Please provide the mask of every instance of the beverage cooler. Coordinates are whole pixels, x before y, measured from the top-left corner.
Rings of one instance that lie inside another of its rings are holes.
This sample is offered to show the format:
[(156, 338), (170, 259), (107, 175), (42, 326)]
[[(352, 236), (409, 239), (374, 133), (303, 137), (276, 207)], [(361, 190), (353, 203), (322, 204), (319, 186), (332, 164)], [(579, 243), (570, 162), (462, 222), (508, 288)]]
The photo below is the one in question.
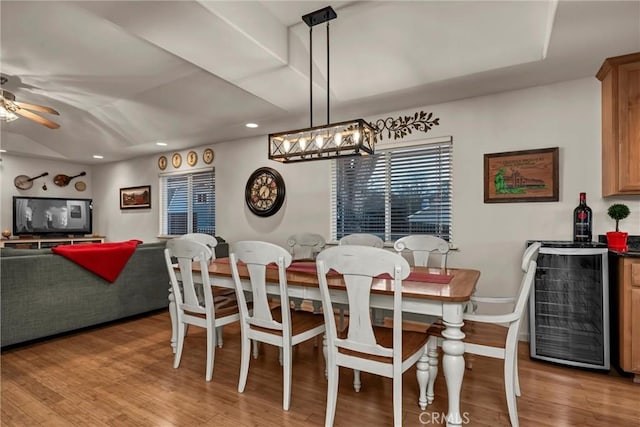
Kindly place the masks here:
[(550, 241), (542, 241), (542, 246), (539, 252), (535, 280), (529, 302), (530, 326), (530, 354), (532, 358), (578, 367), (606, 370), (610, 369), (609, 299), (607, 246), (603, 244), (594, 242)]

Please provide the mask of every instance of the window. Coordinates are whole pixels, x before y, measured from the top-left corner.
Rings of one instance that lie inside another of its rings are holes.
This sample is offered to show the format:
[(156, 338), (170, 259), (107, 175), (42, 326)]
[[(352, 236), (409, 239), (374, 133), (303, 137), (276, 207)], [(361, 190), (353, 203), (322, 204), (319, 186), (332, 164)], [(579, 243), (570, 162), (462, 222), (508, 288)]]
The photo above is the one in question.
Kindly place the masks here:
[(160, 181), (161, 195), (161, 205), (160, 226), (162, 235), (180, 235), (194, 232), (215, 235), (215, 172), (211, 170), (201, 172), (182, 174), (169, 174), (161, 176)]
[(387, 241), (392, 241), (409, 234), (431, 234), (450, 241), (452, 210), (451, 200), (452, 182), (452, 139), (448, 137), (428, 144), (418, 145), (397, 144), (397, 148), (376, 151), (376, 155), (356, 157), (348, 157), (336, 159), (333, 166), (332, 199), (332, 237), (337, 240), (346, 235), (354, 233), (369, 233), (377, 235)]

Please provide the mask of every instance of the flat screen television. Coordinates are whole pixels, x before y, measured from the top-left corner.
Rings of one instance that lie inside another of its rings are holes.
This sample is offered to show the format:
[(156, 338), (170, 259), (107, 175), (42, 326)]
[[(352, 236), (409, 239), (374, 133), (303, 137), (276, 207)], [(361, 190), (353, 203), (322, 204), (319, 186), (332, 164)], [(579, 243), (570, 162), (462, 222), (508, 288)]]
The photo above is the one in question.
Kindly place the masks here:
[(13, 235), (53, 236), (83, 235), (92, 233), (92, 199), (56, 198), (13, 196)]

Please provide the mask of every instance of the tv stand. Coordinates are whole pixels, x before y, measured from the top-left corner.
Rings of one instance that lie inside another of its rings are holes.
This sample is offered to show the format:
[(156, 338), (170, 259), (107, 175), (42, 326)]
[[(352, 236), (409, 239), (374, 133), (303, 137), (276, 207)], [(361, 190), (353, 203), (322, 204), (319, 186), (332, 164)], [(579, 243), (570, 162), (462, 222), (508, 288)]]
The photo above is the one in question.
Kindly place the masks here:
[(50, 237), (52, 238), (26, 239), (21, 238), (17, 239), (6, 239), (0, 240), (0, 247), (23, 249), (39, 249), (50, 248), (59, 245), (79, 244), (88, 243), (104, 243), (104, 237)]

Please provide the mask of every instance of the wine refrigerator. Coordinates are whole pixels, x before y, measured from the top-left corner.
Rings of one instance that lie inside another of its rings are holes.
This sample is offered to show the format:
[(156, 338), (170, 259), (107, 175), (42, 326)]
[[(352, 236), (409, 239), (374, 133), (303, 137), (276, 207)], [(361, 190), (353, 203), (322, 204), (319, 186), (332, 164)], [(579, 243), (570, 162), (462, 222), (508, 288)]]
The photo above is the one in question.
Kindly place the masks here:
[(610, 369), (609, 297), (608, 272), (608, 251), (605, 245), (595, 242), (542, 241), (538, 257), (534, 286), (529, 300), (530, 352), (531, 358), (579, 367), (606, 370)]

